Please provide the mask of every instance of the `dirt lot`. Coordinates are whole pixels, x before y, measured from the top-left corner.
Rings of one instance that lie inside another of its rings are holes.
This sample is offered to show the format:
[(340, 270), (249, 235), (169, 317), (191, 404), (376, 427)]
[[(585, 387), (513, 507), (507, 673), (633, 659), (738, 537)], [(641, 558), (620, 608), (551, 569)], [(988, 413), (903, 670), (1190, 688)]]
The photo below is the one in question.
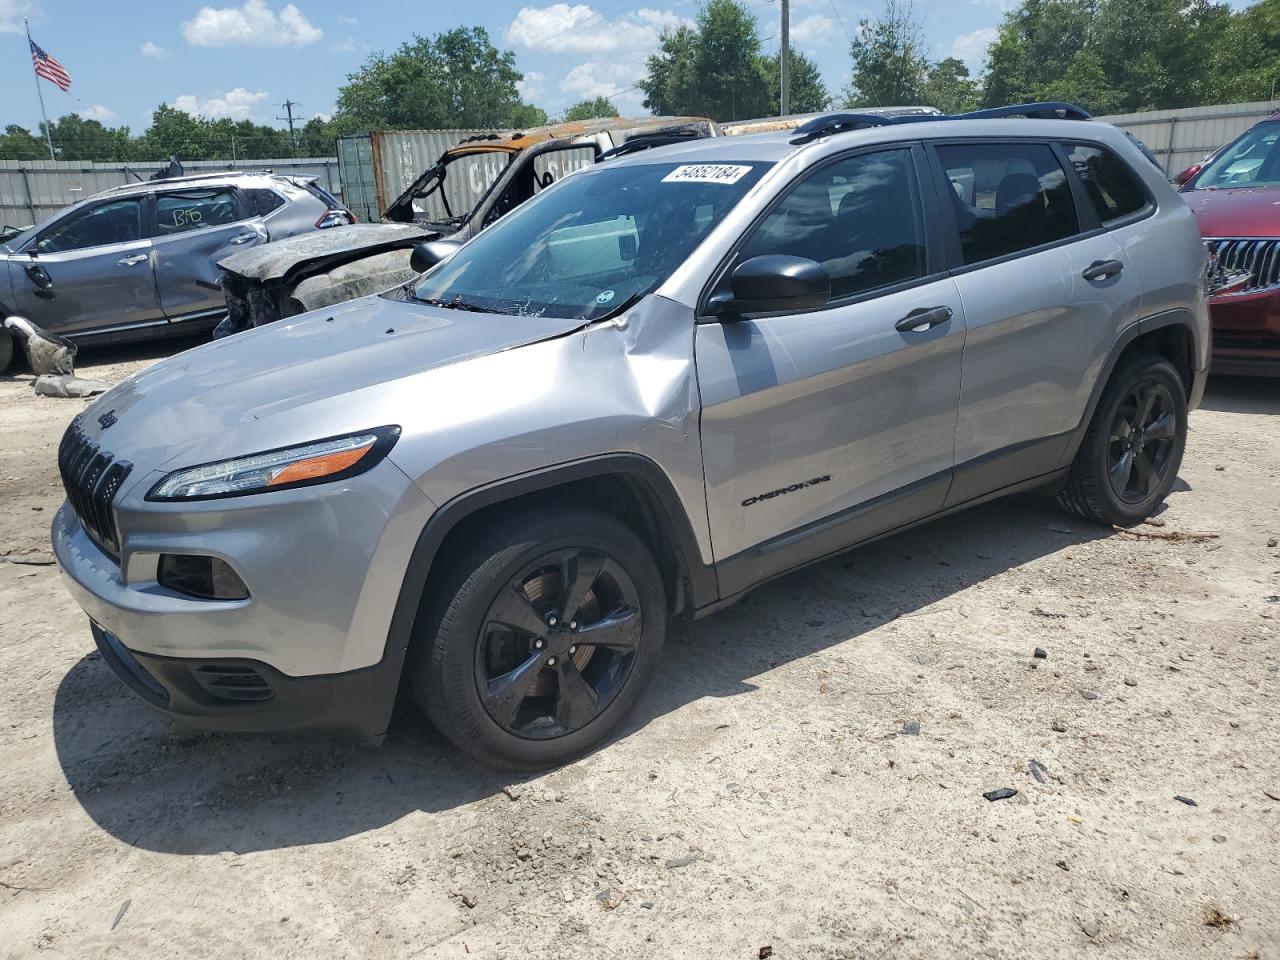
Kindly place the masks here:
[[(1133, 535), (1086, 527), (1035, 500), (1002, 501), (894, 538), (774, 583), (723, 614), (673, 629), (658, 680), (620, 736), (581, 763), (516, 782), (464, 761), (403, 704), (384, 747), (373, 752), (315, 740), (228, 739), (173, 729), (129, 695), (94, 653), (86, 623), (48, 562), (47, 526), (61, 498), (54, 462), (62, 427), (85, 402), (35, 398), (21, 376), (0, 381), (0, 733), (0, 957), (104, 956), (686, 958), (841, 958), (918, 957), (1280, 957), (1280, 397), (1280, 382), (1213, 382), (1167, 511)], [(139, 350), (85, 357), (84, 374), (113, 381), (150, 360)], [(1018, 794), (992, 803), (981, 794), (1005, 786)]]

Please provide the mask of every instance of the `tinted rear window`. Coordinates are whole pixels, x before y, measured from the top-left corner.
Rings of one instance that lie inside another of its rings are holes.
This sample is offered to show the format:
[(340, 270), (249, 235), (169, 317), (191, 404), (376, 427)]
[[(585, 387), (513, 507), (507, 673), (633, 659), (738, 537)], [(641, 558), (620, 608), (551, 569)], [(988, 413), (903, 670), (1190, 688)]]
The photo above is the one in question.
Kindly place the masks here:
[(938, 146), (937, 151), (951, 186), (951, 197), (956, 213), (965, 264), (973, 264), (1067, 238), (1079, 232), (1078, 216), (1065, 172), (1048, 144), (981, 143)]
[(1124, 162), (1108, 150), (1097, 145), (1063, 143), (1063, 148), (1080, 179), (1101, 222), (1105, 223), (1142, 210), (1148, 203), (1146, 195), (1136, 176)]
[(251, 188), (243, 190), (251, 212), (257, 216), (264, 216), (284, 205), (286, 201), (272, 190), (263, 188)]

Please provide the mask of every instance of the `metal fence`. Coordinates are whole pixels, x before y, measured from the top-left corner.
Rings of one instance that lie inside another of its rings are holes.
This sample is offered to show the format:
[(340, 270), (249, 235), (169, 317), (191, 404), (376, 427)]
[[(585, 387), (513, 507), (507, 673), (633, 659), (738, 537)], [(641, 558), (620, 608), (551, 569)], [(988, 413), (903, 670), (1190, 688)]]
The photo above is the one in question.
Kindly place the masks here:
[(1171, 177), (1202, 158), (1206, 154), (1229, 142), (1254, 124), (1280, 109), (1280, 101), (1215, 105), (1107, 116), (1096, 118), (1127, 130), (1146, 144), (1163, 166), (1167, 175)]
[[(160, 165), (154, 162), (146, 162), (135, 165), (76, 161), (0, 161), (0, 224), (23, 226), (39, 222), (69, 205), (112, 187), (137, 180), (129, 170), (145, 179)], [(257, 172), (273, 171), (282, 174), (316, 176), (325, 188), (337, 194), (341, 184), (337, 158), (288, 158), (282, 159), (246, 160), (231, 163), (224, 161), (189, 161), (182, 163), (186, 173), (234, 170)]]

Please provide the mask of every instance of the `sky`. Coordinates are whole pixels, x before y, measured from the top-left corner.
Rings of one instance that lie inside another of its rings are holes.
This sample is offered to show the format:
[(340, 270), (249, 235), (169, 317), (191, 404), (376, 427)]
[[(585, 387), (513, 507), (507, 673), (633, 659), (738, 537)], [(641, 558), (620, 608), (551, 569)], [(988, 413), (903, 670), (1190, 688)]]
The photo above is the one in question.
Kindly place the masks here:
[[(497, 47), (514, 51), (525, 98), (553, 115), (580, 99), (609, 94), (622, 114), (645, 114), (636, 83), (663, 27), (691, 21), (697, 11), (697, 0), (568, 0), (476, 0), (470, 4), (435, 0), (373, 0), (361, 4), (343, 0), (216, 0), (209, 4), (180, 0), (109, 2), (102, 0), (0, 0), (0, 127), (13, 122), (34, 129), (40, 116), (22, 20), (27, 15), (33, 39), (62, 63), (74, 80), (68, 94), (41, 80), (50, 118), (73, 112), (142, 132), (157, 104), (167, 103), (193, 113), (280, 125), (284, 100), (300, 103), (294, 114), (305, 118), (332, 114), (339, 86), (375, 51), (392, 51), (413, 34), (430, 35), (459, 26), (484, 26)], [(791, 43), (817, 61), (829, 89), (836, 94), (849, 82), (849, 36), (861, 18), (878, 13), (881, 0), (791, 0)], [(1008, 0), (914, 0), (933, 58), (958, 55), (976, 74)], [(759, 20), (766, 53), (778, 50), (779, 0), (746, 0)]]

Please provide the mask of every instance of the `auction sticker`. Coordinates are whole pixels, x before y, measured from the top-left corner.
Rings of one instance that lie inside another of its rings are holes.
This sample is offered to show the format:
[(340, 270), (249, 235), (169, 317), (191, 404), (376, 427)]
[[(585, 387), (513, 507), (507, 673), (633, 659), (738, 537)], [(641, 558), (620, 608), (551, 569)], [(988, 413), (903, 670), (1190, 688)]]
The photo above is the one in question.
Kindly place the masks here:
[(692, 164), (679, 166), (662, 178), (662, 182), (694, 182), (734, 184), (751, 170), (751, 166), (730, 164)]

